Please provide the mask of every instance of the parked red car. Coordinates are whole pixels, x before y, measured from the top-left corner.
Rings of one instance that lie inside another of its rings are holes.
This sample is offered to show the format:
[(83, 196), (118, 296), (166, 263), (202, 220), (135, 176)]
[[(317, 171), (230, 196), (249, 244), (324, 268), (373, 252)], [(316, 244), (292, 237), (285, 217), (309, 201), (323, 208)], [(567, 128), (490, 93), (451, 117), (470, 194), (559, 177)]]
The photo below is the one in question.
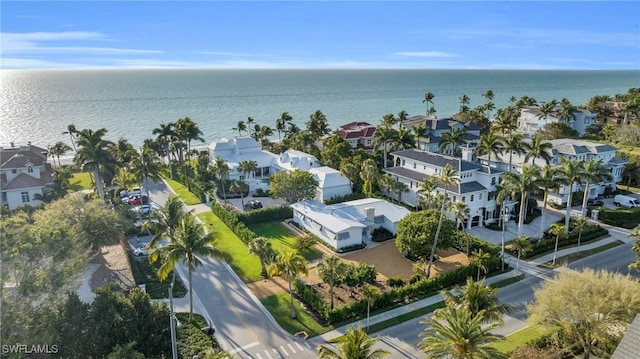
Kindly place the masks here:
[(131, 206), (148, 205), (149, 203), (149, 198), (145, 195), (141, 195), (143, 196), (131, 196), (130, 195), (128, 204), (133, 205)]

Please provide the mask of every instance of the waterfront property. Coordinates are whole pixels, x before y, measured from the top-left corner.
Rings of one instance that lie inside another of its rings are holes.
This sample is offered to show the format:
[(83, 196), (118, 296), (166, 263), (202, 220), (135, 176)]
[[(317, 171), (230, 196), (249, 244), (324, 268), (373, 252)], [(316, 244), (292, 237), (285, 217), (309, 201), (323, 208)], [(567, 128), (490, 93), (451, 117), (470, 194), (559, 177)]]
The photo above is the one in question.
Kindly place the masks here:
[(317, 236), (337, 250), (348, 247), (371, 242), (373, 231), (378, 228), (384, 228), (396, 235), (398, 222), (411, 212), (405, 208), (380, 199), (366, 198), (358, 200), (329, 205), (325, 205), (315, 200), (302, 201), (291, 205), (293, 209), (293, 221)]
[(530, 137), (534, 135), (540, 130), (544, 129), (545, 126), (552, 123), (564, 123), (572, 129), (576, 130), (580, 136), (584, 135), (588, 127), (596, 123), (597, 114), (585, 109), (574, 109), (567, 119), (561, 119), (559, 115), (562, 107), (556, 106), (551, 114), (545, 116), (541, 114), (539, 106), (524, 106), (521, 110), (520, 116), (517, 123), (517, 131), (521, 133), (526, 137)]
[(17, 147), (12, 143), (10, 147), (0, 147), (0, 172), (1, 204), (11, 210), (23, 205), (36, 206), (43, 202), (34, 198), (37, 195), (43, 196), (48, 187), (53, 184), (51, 165), (47, 161), (47, 150), (30, 144)]
[(371, 150), (372, 143), (377, 127), (366, 122), (357, 121), (359, 122), (353, 122), (340, 126), (334, 135), (341, 137), (347, 141), (353, 149), (358, 149)]
[[(496, 187), (502, 180), (503, 171), (495, 168), (491, 168), (471, 161), (471, 149), (462, 148), (463, 159), (414, 149), (392, 152), (394, 167), (386, 168), (382, 170), (397, 180), (406, 184), (410, 191), (402, 195), (402, 202), (414, 207), (418, 207), (421, 197), (425, 197), (420, 185), (428, 177), (440, 174), (448, 163), (459, 175), (459, 184), (445, 188), (441, 186), (437, 187), (430, 197), (438, 193), (443, 193), (454, 202), (465, 202), (469, 209), (469, 217), (465, 219), (463, 224), (465, 228), (469, 228), (483, 225), (483, 222), (492, 222), (499, 218), (499, 209), (496, 205)], [(392, 192), (387, 195), (395, 199)], [(453, 219), (453, 215), (448, 213), (449, 217)]]
[[(472, 122), (463, 123), (452, 118), (441, 118), (423, 115), (419, 115), (408, 118), (402, 125), (404, 128), (416, 131), (420, 126), (424, 126), (425, 131), (419, 134), (416, 139), (416, 144), (419, 149), (429, 152), (440, 152), (441, 137), (445, 133), (450, 133), (452, 130), (465, 131), (463, 138), (464, 144), (468, 146), (474, 146), (479, 142), (480, 132), (480, 128)], [(453, 149), (453, 154), (459, 150), (459, 146), (455, 145)]]

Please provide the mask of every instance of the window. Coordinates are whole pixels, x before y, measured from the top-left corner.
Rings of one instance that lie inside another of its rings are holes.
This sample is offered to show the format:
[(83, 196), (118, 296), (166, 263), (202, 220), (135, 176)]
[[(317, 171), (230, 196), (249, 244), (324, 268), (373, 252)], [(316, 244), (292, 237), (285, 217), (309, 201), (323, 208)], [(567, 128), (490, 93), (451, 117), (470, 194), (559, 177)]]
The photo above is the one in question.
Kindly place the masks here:
[(463, 196), (461, 201), (464, 202), (466, 201), (466, 197), (464, 196)]
[(340, 232), (342, 233), (338, 233), (337, 238), (339, 240), (344, 240), (350, 238), (350, 233), (348, 232)]
[(482, 195), (484, 194), (480, 193), (479, 196), (479, 198), (477, 199), (482, 200), (483, 195), (482, 197)]
[(474, 200), (474, 195), (471, 195), (470, 197), (470, 201), (473, 202)]
[(453, 200), (451, 201), (456, 202), (457, 200), (457, 196), (453, 196)]
[(22, 202), (25, 203), (29, 203), (30, 201), (30, 197), (29, 192), (24, 191), (26, 192), (21, 192)]
[(375, 216), (374, 219), (374, 223), (376, 224), (380, 224), (384, 223), (384, 216), (380, 215), (382, 216)]
[(12, 174), (16, 174), (17, 173), (17, 169), (12, 169), (11, 172)]
[(33, 168), (34, 167), (30, 166), (27, 168), (27, 172), (29, 173), (33, 173)]
[(493, 200), (495, 196), (495, 192), (494, 191), (490, 191), (488, 194), (488, 200)]
[(492, 177), (491, 181), (491, 185), (495, 185), (496, 183), (496, 177)]
[(402, 161), (402, 166), (405, 166), (406, 163), (404, 159)]
[(410, 181), (410, 188), (413, 188), (413, 183), (414, 182)]
[(416, 169), (416, 164), (414, 161), (413, 166), (413, 168)]

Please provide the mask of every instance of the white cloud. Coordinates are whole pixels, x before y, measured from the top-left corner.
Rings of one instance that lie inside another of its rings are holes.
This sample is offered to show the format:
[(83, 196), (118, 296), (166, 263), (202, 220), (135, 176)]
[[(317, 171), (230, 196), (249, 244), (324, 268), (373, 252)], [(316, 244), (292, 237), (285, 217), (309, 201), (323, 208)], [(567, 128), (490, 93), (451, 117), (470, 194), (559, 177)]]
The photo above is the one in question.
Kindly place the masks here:
[(457, 55), (450, 53), (443, 52), (437, 51), (420, 51), (416, 52), (398, 52), (392, 53), (397, 56), (412, 57), (420, 57), (435, 58), (452, 57), (456, 57)]

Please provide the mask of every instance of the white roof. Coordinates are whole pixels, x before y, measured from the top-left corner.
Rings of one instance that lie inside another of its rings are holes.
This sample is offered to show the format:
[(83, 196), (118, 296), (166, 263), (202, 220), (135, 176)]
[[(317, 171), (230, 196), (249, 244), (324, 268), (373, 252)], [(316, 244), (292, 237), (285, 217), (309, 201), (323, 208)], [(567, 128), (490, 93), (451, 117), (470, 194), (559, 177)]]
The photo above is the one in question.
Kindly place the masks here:
[(326, 211), (327, 206), (315, 200), (306, 200), (308, 201), (303, 201), (290, 205), (293, 209), (332, 231), (336, 233), (356, 227), (357, 228), (364, 228), (367, 226), (359, 222), (338, 216), (337, 216), (330, 211)]
[(218, 157), (222, 158), (227, 161), (228, 165), (231, 169), (235, 169), (241, 161), (252, 160), (256, 161), (259, 167), (271, 167), (272, 163), (277, 159), (277, 156), (267, 151), (262, 151), (259, 143), (254, 139), (250, 137), (236, 137), (231, 139), (225, 138), (212, 142), (209, 148), (212, 160)]
[(330, 167), (324, 166), (310, 169), (309, 171), (319, 183), (318, 187), (323, 188), (327, 188), (343, 186), (349, 186), (350, 189), (351, 184), (348, 178), (344, 176), (341, 172), (334, 169)]
[(296, 169), (307, 170), (318, 164), (319, 162), (315, 156), (306, 153), (301, 151), (290, 149), (280, 154), (277, 160), (277, 165), (283, 169), (291, 170)]
[(404, 207), (397, 205), (381, 199), (371, 198), (366, 198), (364, 199), (356, 200), (337, 204), (329, 206), (328, 207), (340, 206), (343, 211), (347, 211), (345, 207), (349, 207), (355, 209), (364, 216), (364, 212), (365, 208), (374, 208), (375, 212), (375, 216), (383, 215), (392, 222), (398, 222), (411, 212)]

